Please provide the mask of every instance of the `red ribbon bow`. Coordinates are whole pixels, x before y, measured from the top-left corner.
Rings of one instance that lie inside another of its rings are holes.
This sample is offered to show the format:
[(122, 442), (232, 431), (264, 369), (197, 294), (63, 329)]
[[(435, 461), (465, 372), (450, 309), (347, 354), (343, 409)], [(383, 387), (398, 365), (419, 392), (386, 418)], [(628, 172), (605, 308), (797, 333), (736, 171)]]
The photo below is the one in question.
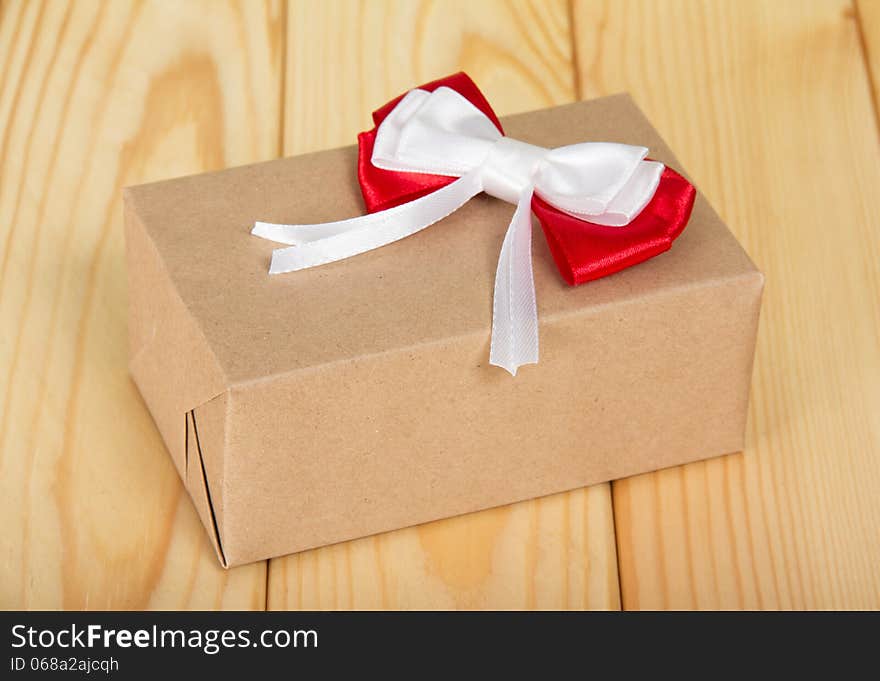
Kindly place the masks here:
[[(530, 205), (540, 222), (553, 257), (562, 276), (572, 286), (603, 277), (639, 263), (668, 250), (687, 224), (696, 196), (695, 188), (680, 174), (666, 166), (653, 198), (635, 219), (624, 227), (612, 227), (594, 224), (559, 211), (535, 194)], [(377, 212), (417, 199), (455, 181), (454, 177), (386, 170), (374, 166), (371, 161), (377, 128), (401, 99), (403, 94), (373, 112), (374, 129), (359, 134), (358, 178), (368, 212)], [(418, 88), (430, 92), (442, 86), (455, 90), (483, 112), (503, 134), (502, 126), (488, 102), (472, 80), (465, 73), (461, 72), (423, 85)]]

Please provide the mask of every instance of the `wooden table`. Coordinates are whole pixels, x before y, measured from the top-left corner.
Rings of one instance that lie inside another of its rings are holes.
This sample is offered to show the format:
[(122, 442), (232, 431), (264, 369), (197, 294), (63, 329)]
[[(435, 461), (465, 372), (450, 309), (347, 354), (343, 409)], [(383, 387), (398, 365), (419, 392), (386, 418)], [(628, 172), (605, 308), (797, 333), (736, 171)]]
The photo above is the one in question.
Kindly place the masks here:
[[(105, 2), (0, 1), (0, 608), (876, 608), (880, 606), (880, 167), (876, 86), (880, 81), (880, 2), (759, 0), (369, 2)], [(751, 403), (747, 452), (226, 571), (222, 571), (126, 368), (126, 291), (120, 190), (121, 186), (352, 143), (374, 107), (409, 87), (459, 69), (470, 72), (502, 115), (629, 89), (767, 276)]]

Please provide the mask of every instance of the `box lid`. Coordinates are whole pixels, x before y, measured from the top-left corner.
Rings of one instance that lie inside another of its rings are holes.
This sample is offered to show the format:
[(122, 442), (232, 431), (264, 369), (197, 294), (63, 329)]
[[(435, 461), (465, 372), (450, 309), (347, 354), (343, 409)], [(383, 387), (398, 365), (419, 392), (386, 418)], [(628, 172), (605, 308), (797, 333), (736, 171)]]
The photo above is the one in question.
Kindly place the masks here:
[[(494, 275), (502, 239), (515, 207), (482, 194), (448, 218), (415, 235), (374, 251), (313, 269), (276, 276), (266, 274), (274, 243), (249, 235), (253, 222), (310, 223), (338, 220), (364, 212), (356, 175), (356, 146), (339, 149), (133, 187), (126, 191), (127, 208), (135, 212), (153, 243), (173, 286), (203, 334), (229, 386), (371, 354), (392, 352), (467, 335), (484, 336), (488, 361)], [(560, 277), (539, 228), (534, 231), (534, 267), (540, 323), (589, 308), (756, 271), (753, 264), (707, 202), (699, 193), (688, 228), (666, 253), (610, 277), (573, 288)], [(548, 148), (584, 141), (613, 141), (647, 146), (650, 156), (684, 172), (667, 146), (626, 94), (503, 118), (508, 136)], [(522, 370), (540, 372), (540, 365)]]

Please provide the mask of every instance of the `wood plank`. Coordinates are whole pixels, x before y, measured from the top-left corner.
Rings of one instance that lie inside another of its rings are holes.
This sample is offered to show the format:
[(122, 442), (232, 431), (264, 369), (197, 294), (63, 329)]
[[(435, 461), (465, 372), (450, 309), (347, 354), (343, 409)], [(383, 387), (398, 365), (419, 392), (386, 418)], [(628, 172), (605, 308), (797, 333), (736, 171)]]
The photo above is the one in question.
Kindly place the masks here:
[(0, 398), (0, 509), (6, 530), (0, 533), (0, 608), (264, 608), (266, 563), (222, 571), (145, 407), (127, 374), (126, 289), (120, 188), (125, 185), (274, 157), (279, 152), (283, 17), (279, 3), (233, 3), (5, 2), (0, 15)]
[(625, 608), (880, 608), (880, 273), (876, 262), (880, 247), (880, 156), (870, 91), (852, 6), (841, 0), (811, 3), (755, 0), (696, 2), (577, 2), (574, 14), (580, 80), (585, 97), (629, 89), (768, 277), (753, 382), (747, 452), (613, 484), (623, 603)]
[(880, 126), (880, 0), (855, 0), (856, 16), (858, 21), (874, 100), (875, 114)]
[[(570, 101), (575, 97), (567, 6), (564, 2), (539, 3), (473, 2), (435, 3), (362, 3), (353, 12), (351, 3), (340, 1), (323, 3), (291, 2), (289, 8), (285, 119), (285, 153), (292, 154), (355, 142), (357, 132), (370, 126), (369, 111), (414, 85), (463, 69), (479, 83), (499, 113), (504, 114)], [(600, 486), (359, 540), (270, 561), (269, 608), (616, 608), (619, 604), (609, 485)]]

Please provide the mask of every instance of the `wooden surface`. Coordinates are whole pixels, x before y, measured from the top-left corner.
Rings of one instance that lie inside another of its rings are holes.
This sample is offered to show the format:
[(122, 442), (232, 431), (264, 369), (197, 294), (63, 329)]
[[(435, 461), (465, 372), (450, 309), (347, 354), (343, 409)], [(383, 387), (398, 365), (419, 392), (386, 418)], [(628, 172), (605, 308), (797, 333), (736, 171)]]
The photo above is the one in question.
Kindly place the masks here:
[(856, 21), (862, 42), (862, 48), (868, 69), (869, 82), (871, 87), (874, 101), (874, 112), (880, 126), (880, 0), (857, 0), (855, 7), (856, 11)]
[[(880, 608), (880, 266), (880, 159), (877, 129), (855, 13), (848, 2), (690, 2), (578, 4), (575, 14), (580, 94), (585, 97), (628, 88), (767, 276), (754, 377), (746, 453), (613, 483), (613, 492), (623, 606), (629, 608)], [(627, 60), (628, 35), (641, 35), (639, 50), (662, 58)]]
[(0, 313), (0, 515), (0, 608), (265, 607), (266, 564), (225, 572), (220, 567), (148, 413), (127, 373), (126, 294), (120, 188), (128, 184), (275, 157), (279, 153), (282, 9), (249, 3), (247, 14), (212, 2), (135, 5), (124, 2), (4, 2), (0, 11)]
[[(418, 607), (575, 608), (785, 608), (880, 607), (880, 209), (880, 149), (875, 102), (880, 35), (880, 2), (779, 1), (371, 2), (34, 2), (0, 0), (0, 518), (0, 607), (13, 608), (279, 608)], [(472, 74), (501, 114), (629, 89), (767, 276), (746, 453), (299, 554), (223, 572), (126, 370), (126, 299), (119, 189), (128, 184), (350, 143), (375, 106), (412, 85), (463, 68)]]

